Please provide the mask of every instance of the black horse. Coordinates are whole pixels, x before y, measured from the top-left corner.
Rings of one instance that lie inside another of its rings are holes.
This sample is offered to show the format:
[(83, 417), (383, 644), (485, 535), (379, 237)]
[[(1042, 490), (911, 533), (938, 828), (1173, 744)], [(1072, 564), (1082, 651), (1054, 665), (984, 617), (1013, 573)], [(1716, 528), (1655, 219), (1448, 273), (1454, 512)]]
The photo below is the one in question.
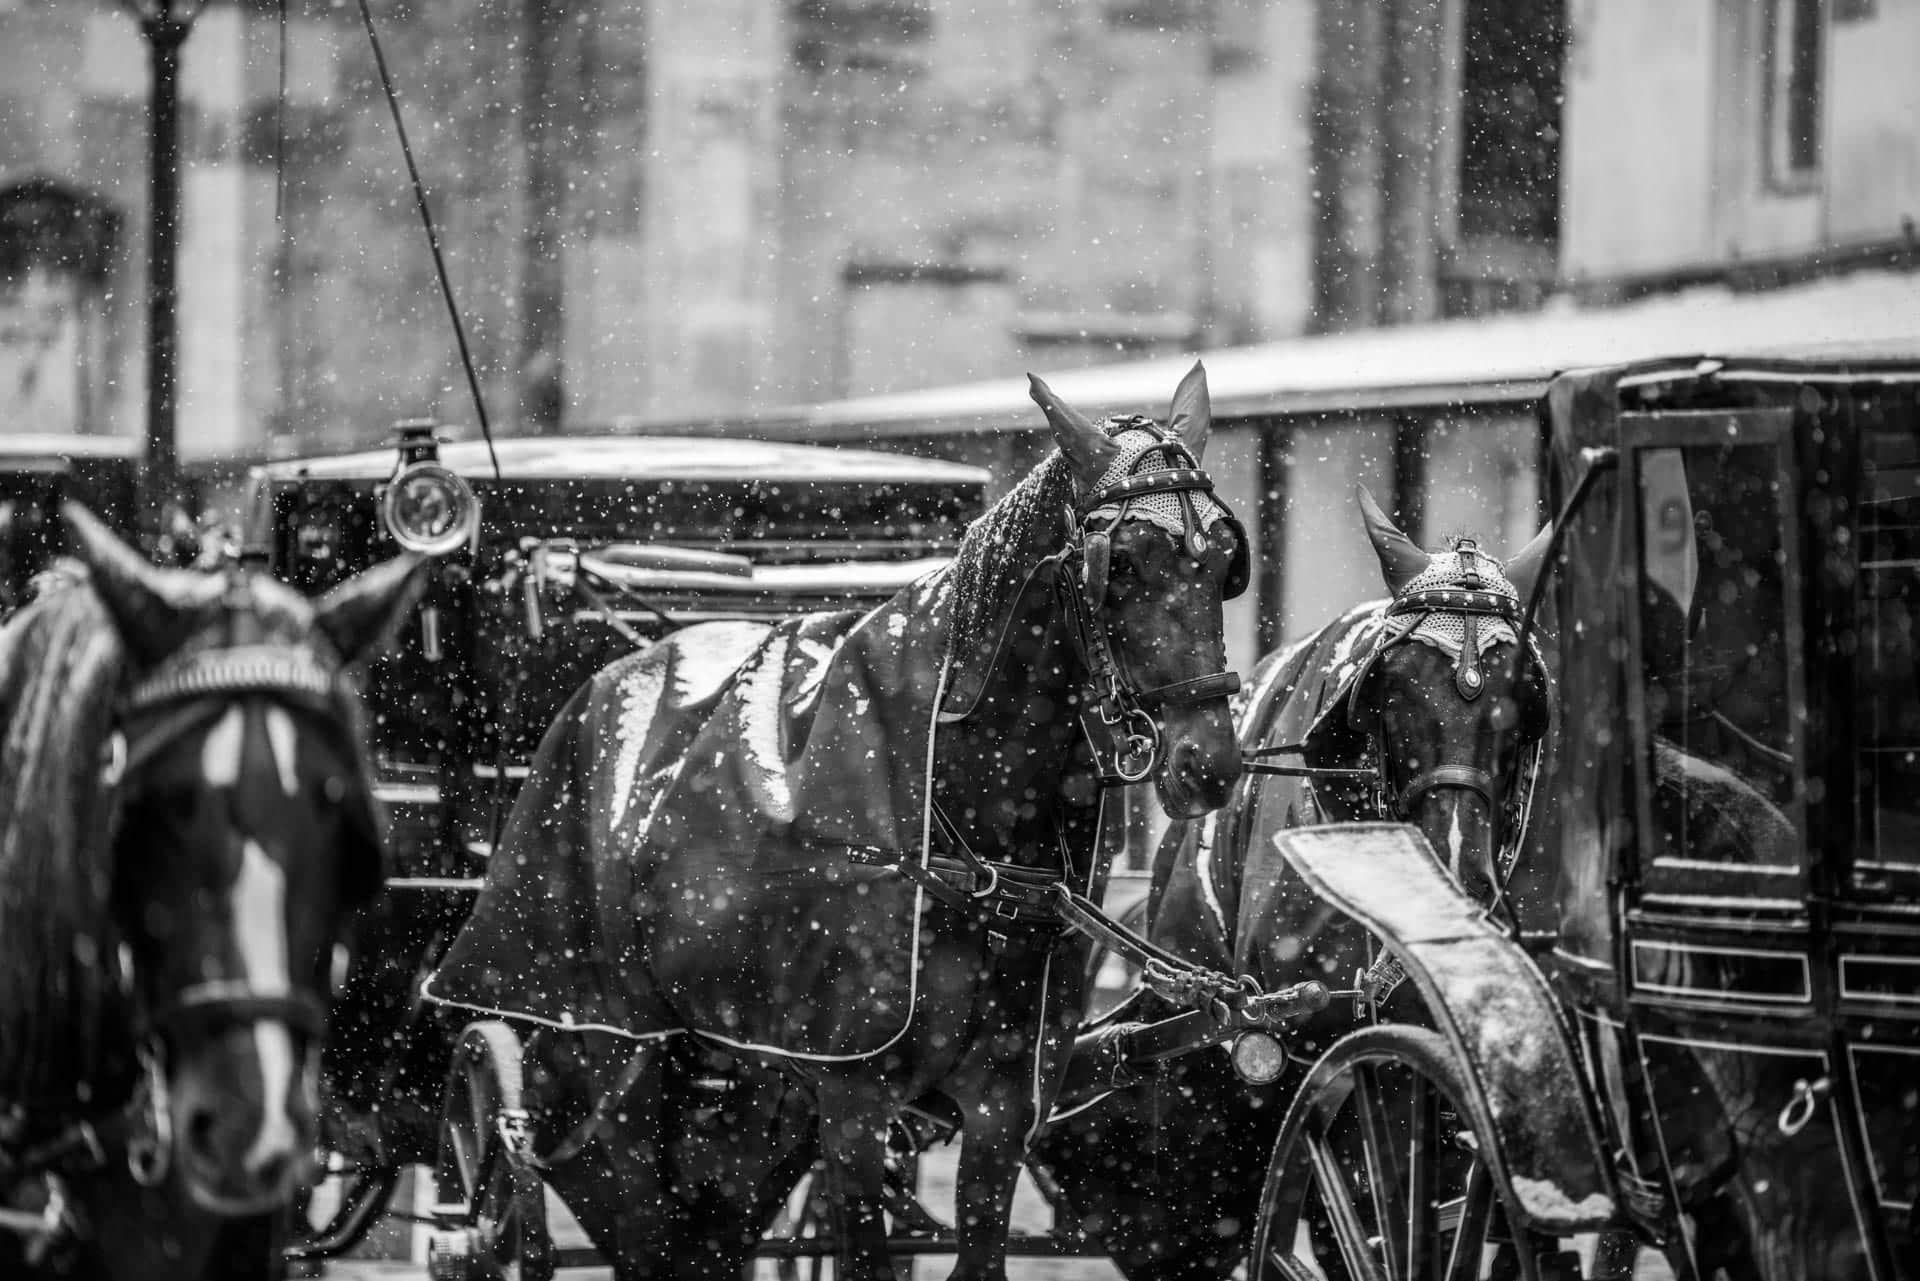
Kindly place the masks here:
[[(1047, 904), (1054, 885), (1097, 895), (1107, 866), (1096, 837), (1103, 780), (1152, 778), (1169, 814), (1194, 818), (1222, 804), (1241, 769), (1228, 709), (1220, 601), (1245, 585), (1245, 538), (1200, 468), (1211, 412), (1198, 366), (1176, 391), (1166, 429), (1140, 417), (1093, 423), (1032, 382), (1060, 448), (970, 529), (953, 563), (869, 614), (814, 615), (776, 626), (710, 625), (688, 629), (597, 676), (560, 715), (516, 804), (473, 917), (426, 989), (433, 999), (550, 1028), (529, 1053), (545, 1170), (620, 1276), (733, 1274), (818, 1142), (847, 1276), (890, 1276), (882, 1214), (888, 1123), (911, 1103), (965, 1116), (958, 1194), (959, 1277), (1003, 1277), (1008, 1214), (1025, 1142), (1047, 1108), (1081, 1004), (1083, 962)], [(615, 1101), (579, 1130), (579, 1112), (603, 1094)], [(715, 1083), (709, 1051), (732, 1073)]]
[(413, 557), (372, 569), (314, 604), (256, 571), (193, 572), (152, 567), (81, 508), (64, 510), (78, 564), (46, 578), (37, 597), (0, 629), (0, 1200), (0, 1273), (159, 1278), (270, 1273), (270, 1217), (304, 1177), (314, 1142), (314, 1075), (336, 947), (350, 912), (380, 886), (384, 868), (351, 692), (341, 670), (379, 638), (420, 580)]
[[(1320, 900), (1289, 870), (1270, 886), (1246, 883), (1250, 854), (1269, 851), (1274, 833), (1298, 825), (1378, 818), (1414, 823), (1480, 901), (1512, 908), (1507, 877), (1519, 843), (1551, 704), (1545, 666), (1516, 663), (1516, 616), (1542, 566), (1545, 532), (1503, 566), (1465, 538), (1436, 554), (1415, 547), (1361, 489), (1358, 503), (1392, 597), (1360, 606), (1313, 635), (1262, 660), (1236, 712), (1247, 752), (1288, 748), (1278, 759), (1325, 772), (1284, 777), (1246, 776), (1224, 809), (1199, 824), (1176, 825), (1157, 852), (1149, 936), (1166, 949), (1229, 973), (1252, 973), (1269, 990), (1310, 978), (1342, 990), (1371, 984), (1388, 1010), (1418, 1019), (1365, 932)], [(1244, 1259), (1273, 1142), (1302, 1068), (1357, 1022), (1354, 1003), (1342, 1000), (1296, 1026), (1288, 1043), (1294, 1067), (1269, 1087), (1250, 1087), (1234, 1074), (1223, 1052), (1200, 1052), (1170, 1061), (1163, 1071), (1056, 1118), (1036, 1143), (1034, 1159), (1049, 1172), (1084, 1225), (1130, 1278), (1224, 1278)], [(1144, 992), (1113, 1016), (1121, 1022), (1168, 1013)]]

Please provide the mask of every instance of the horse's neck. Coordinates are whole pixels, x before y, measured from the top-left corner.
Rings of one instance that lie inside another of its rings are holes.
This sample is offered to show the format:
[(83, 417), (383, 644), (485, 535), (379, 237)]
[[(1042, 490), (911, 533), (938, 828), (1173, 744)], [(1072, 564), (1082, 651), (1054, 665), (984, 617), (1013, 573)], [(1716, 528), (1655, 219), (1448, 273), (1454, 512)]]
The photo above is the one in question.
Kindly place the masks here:
[(97, 955), (91, 964), (78, 955), (65, 976), (43, 970), (40, 984), (46, 989), (41, 1008), (10, 1010), (0, 1029), (6, 1052), (0, 1054), (0, 1121), (9, 1107), (25, 1108), (29, 1125), (38, 1129), (76, 1117), (95, 1116), (112, 1110), (130, 1094), (137, 1071), (131, 1016), (120, 995), (103, 977), (108, 963), (96, 953), (98, 946), (113, 947), (110, 928), (78, 951)]
[(984, 857), (1047, 865), (1059, 861), (1054, 846), (1060, 797), (1082, 733), (1076, 705), (1084, 679), (1061, 622), (1052, 615), (1050, 593), (1045, 593), (1013, 624), (1016, 637), (968, 719), (943, 731), (938, 801)]

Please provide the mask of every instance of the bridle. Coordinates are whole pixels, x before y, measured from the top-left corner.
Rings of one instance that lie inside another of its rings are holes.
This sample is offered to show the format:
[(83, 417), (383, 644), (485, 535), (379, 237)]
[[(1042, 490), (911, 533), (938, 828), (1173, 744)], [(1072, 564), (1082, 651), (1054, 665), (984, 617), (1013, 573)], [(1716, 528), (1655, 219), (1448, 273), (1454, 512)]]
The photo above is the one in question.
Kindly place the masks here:
[[(1367, 795), (1354, 819), (1408, 822), (1426, 794), (1440, 788), (1458, 788), (1480, 796), (1490, 815), (1501, 815), (1503, 838), (1495, 859), (1496, 871), (1504, 883), (1524, 843), (1554, 695), (1550, 681), (1546, 686), (1547, 712), (1536, 718), (1521, 717), (1521, 744), (1515, 784), (1504, 796), (1494, 773), (1477, 765), (1436, 764), (1403, 781), (1395, 776), (1392, 753), (1387, 750), (1378, 712), (1365, 703), (1374, 683), (1369, 678), (1384, 655), (1399, 644), (1419, 643), (1414, 632), (1434, 615), (1458, 618), (1462, 629), (1460, 649), (1454, 663), (1452, 686), (1460, 699), (1476, 702), (1488, 685), (1478, 638), (1483, 619), (1506, 623), (1518, 637), (1522, 630), (1522, 610), (1517, 594), (1485, 581), (1475, 569), (1475, 555), (1461, 556), (1463, 571), (1452, 582), (1403, 592), (1390, 603), (1383, 616), (1389, 624), (1334, 701), (1347, 724), (1364, 732), (1365, 744), (1356, 766), (1274, 765), (1264, 758), (1308, 752), (1309, 742), (1266, 746), (1248, 754), (1246, 767), (1249, 772), (1295, 776), (1356, 787)], [(1545, 679), (1546, 668), (1536, 656), (1533, 664)], [(1474, 551), (1471, 541), (1462, 541), (1461, 551)]]
[[(1156, 441), (1134, 459), (1128, 475), (1083, 495), (1067, 514), (1068, 544), (1050, 560), (1055, 568), (1052, 578), (1071, 642), (1085, 672), (1091, 708), (1111, 746), (1104, 752), (1093, 746), (1102, 782), (1133, 784), (1150, 777), (1162, 757), (1164, 733), (1155, 711), (1230, 696), (1241, 688), (1238, 673), (1225, 671), (1141, 689), (1114, 654), (1105, 606), (1112, 540), (1134, 502), (1160, 493), (1176, 496), (1183, 518), (1182, 547), (1197, 560), (1211, 547), (1195, 495), (1212, 495), (1214, 483), (1182, 441), (1141, 416), (1109, 419), (1113, 431), (1136, 429), (1150, 433)], [(1236, 544), (1221, 599), (1237, 597), (1247, 586), (1249, 553), (1244, 529), (1229, 511), (1225, 517)], [(1103, 518), (1098, 513), (1111, 506), (1113, 515)], [(1152, 458), (1160, 465), (1142, 468)]]
[[(265, 698), (321, 725), (350, 745), (354, 737), (346, 713), (345, 690), (337, 669), (308, 646), (270, 643), (233, 645), (197, 650), (167, 663), (131, 689), (120, 704), (102, 768), (102, 783), (115, 805), (124, 794), (123, 782), (188, 735), (221, 715), (235, 700)], [(193, 983), (172, 994), (162, 1005), (143, 1011), (136, 1021), (136, 1053), (142, 1068), (142, 1085), (129, 1106), (136, 1116), (125, 1145), (130, 1173), (144, 1187), (159, 1183), (170, 1166), (172, 1141), (164, 1047), (194, 1033), (266, 1021), (280, 1021), (312, 1043), (324, 1032), (328, 1003), (324, 995), (300, 984), (284, 992), (258, 992), (242, 980), (224, 979)], [(377, 863), (378, 848), (368, 846), (350, 855)], [(357, 884), (374, 883), (374, 877), (352, 877)]]
[[(1369, 666), (1395, 644), (1410, 643), (1414, 627), (1429, 614), (1440, 613), (1460, 616), (1464, 624), (1464, 640), (1454, 668), (1454, 687), (1464, 701), (1475, 702), (1486, 687), (1485, 675), (1478, 658), (1478, 620), (1493, 617), (1519, 628), (1519, 604), (1513, 597), (1464, 585), (1458, 589), (1438, 589), (1406, 593), (1389, 605), (1388, 618), (1414, 618), (1414, 624), (1379, 646)], [(1377, 714), (1371, 716), (1371, 756), (1378, 771), (1380, 789), (1377, 805), (1386, 817), (1408, 822), (1421, 799), (1433, 789), (1448, 787), (1470, 790), (1482, 798), (1490, 814), (1499, 808), (1498, 785), (1491, 771), (1472, 765), (1446, 764), (1432, 766), (1396, 787), (1391, 754), (1385, 750)], [(1350, 698), (1358, 703), (1365, 681), (1356, 679)]]

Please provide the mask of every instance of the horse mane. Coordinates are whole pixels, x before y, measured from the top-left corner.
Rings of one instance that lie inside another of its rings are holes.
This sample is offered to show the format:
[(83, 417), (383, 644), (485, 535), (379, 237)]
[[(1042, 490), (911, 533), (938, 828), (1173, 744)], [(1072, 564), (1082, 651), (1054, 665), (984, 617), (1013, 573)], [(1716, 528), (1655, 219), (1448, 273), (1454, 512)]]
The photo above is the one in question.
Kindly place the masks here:
[(0, 629), (0, 911), (0, 1098), (21, 1099), (83, 1087), (98, 1060), (102, 1009), (113, 991), (113, 932), (110, 925), (111, 843), (101, 777), (103, 751), (111, 731), (114, 695), (126, 666), (125, 650), (101, 603), (78, 575), (64, 574), (43, 581), (40, 596)]
[(949, 651), (955, 661), (954, 685), (976, 685), (985, 681), (1005, 626), (1036, 564), (1065, 537), (1064, 512), (1070, 512), (1075, 498), (1072, 471), (1058, 450), (1051, 452), (1011, 490), (970, 525), (948, 569), (951, 614)]

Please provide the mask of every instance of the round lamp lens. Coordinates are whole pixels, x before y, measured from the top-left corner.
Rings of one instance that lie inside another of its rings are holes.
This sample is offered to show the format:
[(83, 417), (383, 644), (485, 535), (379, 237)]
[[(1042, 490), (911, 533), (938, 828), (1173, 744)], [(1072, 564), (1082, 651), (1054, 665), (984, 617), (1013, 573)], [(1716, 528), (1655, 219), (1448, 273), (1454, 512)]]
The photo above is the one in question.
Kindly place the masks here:
[(1284, 1046), (1277, 1038), (1266, 1032), (1248, 1031), (1235, 1038), (1230, 1050), (1230, 1059), (1235, 1072), (1242, 1080), (1254, 1085), (1264, 1085), (1278, 1079), (1285, 1070), (1287, 1061)]
[(477, 528), (479, 512), (477, 497), (460, 477), (435, 463), (418, 463), (399, 474), (390, 482), (382, 502), (383, 523), (394, 540), (408, 550), (435, 555), (451, 553), (470, 540)]
[(399, 484), (400, 492), (396, 499), (396, 520), (409, 534), (420, 540), (438, 540), (454, 530), (458, 521), (459, 498), (442, 477), (428, 474), (405, 478)]

